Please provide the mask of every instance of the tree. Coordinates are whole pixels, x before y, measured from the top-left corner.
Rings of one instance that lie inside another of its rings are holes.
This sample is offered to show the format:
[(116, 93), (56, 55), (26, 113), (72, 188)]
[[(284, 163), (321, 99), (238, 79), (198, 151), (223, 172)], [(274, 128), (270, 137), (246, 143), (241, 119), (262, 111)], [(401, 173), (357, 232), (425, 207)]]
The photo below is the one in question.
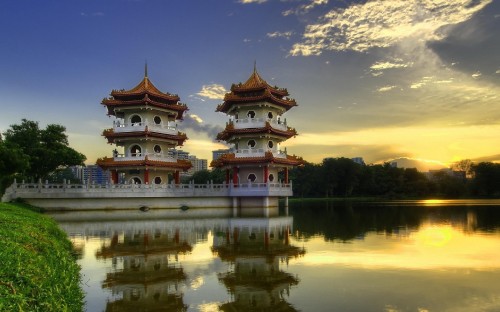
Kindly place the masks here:
[(66, 129), (64, 126), (53, 124), (48, 125), (45, 129), (40, 129), (37, 122), (22, 119), (22, 123), (18, 125), (12, 125), (4, 134), (5, 138), (3, 143), (11, 149), (18, 149), (28, 160), (28, 165), (23, 172), (23, 177), (27, 178), (40, 179), (46, 179), (50, 174), (59, 168), (76, 165), (82, 165), (86, 158), (84, 155), (69, 147), (67, 136), (65, 133)]
[(452, 164), (451, 167), (452, 170), (457, 171), (461, 171), (465, 172), (467, 178), (473, 177), (472, 176), (473, 170), (472, 172), (473, 162), (469, 159), (464, 159)]
[(28, 157), (22, 153), (20, 149), (16, 147), (8, 147), (3, 141), (0, 134), (0, 197), (2, 196), (5, 190), (13, 181), (16, 175), (25, 171), (28, 166)]

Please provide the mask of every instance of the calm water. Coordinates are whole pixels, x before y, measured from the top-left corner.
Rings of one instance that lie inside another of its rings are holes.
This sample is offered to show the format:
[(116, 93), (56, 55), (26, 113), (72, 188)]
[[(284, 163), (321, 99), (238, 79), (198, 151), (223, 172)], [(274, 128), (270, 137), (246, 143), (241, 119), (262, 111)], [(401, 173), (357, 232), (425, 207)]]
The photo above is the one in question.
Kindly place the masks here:
[(96, 213), (96, 212), (53, 214), (79, 251), (87, 311), (419, 311), (500, 311), (500, 201), (431, 201), (423, 202), (405, 201), (381, 203), (344, 203), (320, 201), (291, 205), (288, 211), (256, 209), (235, 217), (231, 209)]

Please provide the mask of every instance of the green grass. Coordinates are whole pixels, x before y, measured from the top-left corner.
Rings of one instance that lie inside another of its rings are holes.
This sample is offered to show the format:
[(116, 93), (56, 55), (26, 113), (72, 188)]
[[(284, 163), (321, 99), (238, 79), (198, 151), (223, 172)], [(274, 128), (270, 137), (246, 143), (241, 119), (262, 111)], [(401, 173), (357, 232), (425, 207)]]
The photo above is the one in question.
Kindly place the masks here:
[(83, 311), (83, 294), (80, 288), (80, 269), (72, 252), (72, 246), (65, 233), (59, 229), (55, 221), (35, 211), (26, 205), (0, 203), (0, 311)]

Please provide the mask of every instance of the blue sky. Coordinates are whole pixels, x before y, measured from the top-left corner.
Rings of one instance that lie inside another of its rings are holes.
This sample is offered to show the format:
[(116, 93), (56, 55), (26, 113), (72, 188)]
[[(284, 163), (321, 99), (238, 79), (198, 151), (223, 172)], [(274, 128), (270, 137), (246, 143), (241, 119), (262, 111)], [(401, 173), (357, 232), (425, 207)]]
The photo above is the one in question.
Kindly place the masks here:
[(90, 0), (52, 1), (2, 0), (0, 4), (0, 36), (2, 40), (0, 59), (0, 132), (24, 118), (39, 121), (41, 126), (54, 122), (66, 126), (72, 146), (87, 155), (90, 164), (98, 157), (110, 156), (112, 149), (100, 135), (103, 129), (113, 125), (99, 102), (114, 89), (131, 89), (143, 78), (146, 59), (150, 78), (160, 90), (178, 94), (191, 110), (181, 126), (190, 138), (183, 148), (200, 157), (210, 159), (209, 151), (223, 146), (213, 141), (214, 134), (228, 119), (214, 109), (232, 83), (244, 82), (253, 71), (254, 60), (260, 75), (271, 84), (287, 88), (300, 105), (285, 115), (290, 125), (295, 126), (300, 135), (284, 143), (290, 153), (301, 155), (308, 161), (319, 162), (325, 157), (364, 157), (367, 162), (374, 163), (402, 157), (446, 164), (465, 158), (500, 162), (498, 139), (500, 135), (500, 0), (378, 0), (374, 1), (290, 0), (230, 1)]

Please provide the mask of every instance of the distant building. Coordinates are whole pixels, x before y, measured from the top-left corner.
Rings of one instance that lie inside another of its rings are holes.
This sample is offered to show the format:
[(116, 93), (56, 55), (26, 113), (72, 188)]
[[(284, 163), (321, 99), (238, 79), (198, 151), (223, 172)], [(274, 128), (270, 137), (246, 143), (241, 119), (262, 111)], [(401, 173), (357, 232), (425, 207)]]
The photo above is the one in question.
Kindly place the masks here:
[(75, 177), (79, 179), (83, 184), (91, 183), (96, 184), (107, 184), (110, 180), (110, 174), (108, 170), (104, 170), (100, 167), (96, 165), (89, 165), (87, 166), (71, 166), (71, 170)]
[(189, 160), (189, 152), (187, 152), (182, 150), (174, 149), (169, 149), (167, 153), (168, 157), (172, 157), (178, 160)]
[(449, 168), (442, 168), (444, 169), (434, 170), (430, 170), (426, 173), (427, 177), (431, 180), (437, 180), (440, 175), (444, 174), (451, 177), (461, 180), (466, 180), (466, 172), (464, 171), (455, 171)]
[(231, 152), (231, 149), (220, 149), (212, 151), (212, 160), (216, 160), (217, 159), (221, 156), (223, 155)]
[(361, 165), (365, 165), (364, 159), (361, 157), (355, 157), (350, 159), (352, 160), (352, 161), (356, 163)]
[(184, 175), (192, 175), (197, 172), (203, 170), (207, 170), (208, 168), (206, 159), (199, 159), (195, 156), (194, 155), (190, 155), (189, 157), (188, 155), (188, 160), (191, 162), (192, 166)]

